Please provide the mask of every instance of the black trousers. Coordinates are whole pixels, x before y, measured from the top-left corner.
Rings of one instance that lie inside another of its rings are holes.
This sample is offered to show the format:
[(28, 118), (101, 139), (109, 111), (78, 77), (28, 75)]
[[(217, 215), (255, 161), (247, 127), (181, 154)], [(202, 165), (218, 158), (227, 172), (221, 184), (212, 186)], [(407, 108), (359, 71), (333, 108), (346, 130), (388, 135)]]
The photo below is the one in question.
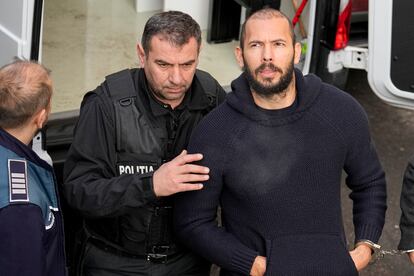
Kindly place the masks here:
[(174, 255), (164, 263), (154, 263), (144, 259), (115, 255), (111, 252), (101, 249), (88, 242), (82, 264), (82, 276), (113, 276), (117, 275), (128, 276), (139, 276), (137, 275), (147, 276), (208, 276), (210, 271), (210, 264), (201, 258), (191, 253), (179, 253)]

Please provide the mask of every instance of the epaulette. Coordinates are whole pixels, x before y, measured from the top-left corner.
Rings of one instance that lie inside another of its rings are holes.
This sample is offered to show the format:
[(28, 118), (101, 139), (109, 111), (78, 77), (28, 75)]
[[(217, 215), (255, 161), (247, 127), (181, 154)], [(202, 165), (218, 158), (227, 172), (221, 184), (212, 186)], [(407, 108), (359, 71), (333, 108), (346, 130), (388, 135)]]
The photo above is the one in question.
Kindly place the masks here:
[(28, 202), (29, 200), (27, 174), (27, 160), (8, 159), (8, 165), (9, 187), (9, 198), (10, 202)]

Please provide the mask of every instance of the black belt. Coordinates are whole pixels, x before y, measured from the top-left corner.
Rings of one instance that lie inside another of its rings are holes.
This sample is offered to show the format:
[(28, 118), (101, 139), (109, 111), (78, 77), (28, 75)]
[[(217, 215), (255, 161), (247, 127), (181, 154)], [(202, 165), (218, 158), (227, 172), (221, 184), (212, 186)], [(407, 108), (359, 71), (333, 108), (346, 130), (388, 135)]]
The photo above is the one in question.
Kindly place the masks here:
[(180, 253), (176, 252), (171, 254), (167, 254), (171, 246), (153, 246), (151, 252), (144, 255), (137, 255), (115, 247), (105, 242), (95, 238), (91, 238), (90, 241), (93, 245), (100, 249), (115, 255), (120, 256), (137, 259), (143, 259), (148, 261), (152, 263), (158, 263), (162, 264), (167, 262), (170, 259)]

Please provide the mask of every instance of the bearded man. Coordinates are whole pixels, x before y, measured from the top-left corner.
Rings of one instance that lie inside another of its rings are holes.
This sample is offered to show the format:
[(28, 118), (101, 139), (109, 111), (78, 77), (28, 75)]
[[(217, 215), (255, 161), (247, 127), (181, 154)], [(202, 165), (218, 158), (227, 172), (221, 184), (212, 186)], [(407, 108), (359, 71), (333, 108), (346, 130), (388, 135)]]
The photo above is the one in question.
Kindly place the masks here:
[[(286, 16), (277, 10), (265, 8), (251, 15), (243, 25), (240, 46), (236, 50), (236, 57), (244, 72), (232, 84), (232, 92), (224, 103), (203, 119), (194, 131), (188, 148), (190, 152), (203, 153), (203, 159), (198, 164), (210, 168), (209, 177), (202, 190), (177, 195), (174, 216), (176, 233), (188, 247), (222, 268), (221, 275), (309, 275), (355, 275), (368, 264), (381, 234), (384, 223), (386, 207), (386, 186), (384, 172), (379, 161), (370, 135), (367, 117), (361, 106), (348, 94), (323, 82), (314, 75), (303, 76), (293, 65), (299, 62), (301, 47), (296, 43), (292, 26)], [(341, 172), (347, 173), (346, 183), (352, 191), (350, 196), (353, 201), (353, 219), (355, 231), (355, 249), (348, 251), (342, 220), (340, 196)], [(220, 204), (223, 227), (216, 226), (216, 210)]]

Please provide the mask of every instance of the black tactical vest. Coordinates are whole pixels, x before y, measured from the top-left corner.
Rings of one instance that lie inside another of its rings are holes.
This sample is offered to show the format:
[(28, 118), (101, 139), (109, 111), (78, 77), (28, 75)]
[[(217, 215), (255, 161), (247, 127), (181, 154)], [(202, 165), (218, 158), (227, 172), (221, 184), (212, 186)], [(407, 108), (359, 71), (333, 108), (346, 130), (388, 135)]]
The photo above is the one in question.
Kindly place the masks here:
[[(136, 92), (130, 70), (124, 70), (106, 77), (106, 87), (114, 105), (115, 115), (117, 163), (117, 175), (128, 174), (142, 174), (144, 180), (150, 181), (151, 172), (155, 171), (161, 164), (173, 157), (171, 149), (174, 145), (175, 139), (173, 132), (177, 130), (167, 128), (164, 121), (160, 121), (151, 114), (149, 108), (143, 104), (139, 91)], [(111, 226), (112, 238), (105, 235), (104, 239), (117, 249), (133, 255), (162, 254), (168, 255), (177, 252), (178, 248), (172, 236), (172, 205), (168, 197), (159, 199), (152, 203), (123, 215), (113, 220), (116, 225)], [(190, 114), (188, 110), (183, 111), (181, 120), (190, 120), (195, 126), (205, 114), (218, 105), (216, 82), (206, 73), (197, 70), (194, 80), (199, 82), (210, 102), (209, 108)], [(144, 177), (148, 173), (148, 178)]]

